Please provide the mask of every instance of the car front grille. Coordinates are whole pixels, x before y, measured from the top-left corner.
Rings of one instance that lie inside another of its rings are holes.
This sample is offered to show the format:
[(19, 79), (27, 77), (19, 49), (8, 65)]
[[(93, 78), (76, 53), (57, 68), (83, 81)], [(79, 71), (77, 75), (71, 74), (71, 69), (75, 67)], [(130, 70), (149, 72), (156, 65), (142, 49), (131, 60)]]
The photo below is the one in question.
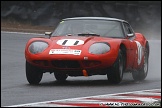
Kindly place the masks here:
[(51, 62), (54, 67), (61, 68), (80, 68), (80, 65), (78, 61), (72, 60), (54, 60)]

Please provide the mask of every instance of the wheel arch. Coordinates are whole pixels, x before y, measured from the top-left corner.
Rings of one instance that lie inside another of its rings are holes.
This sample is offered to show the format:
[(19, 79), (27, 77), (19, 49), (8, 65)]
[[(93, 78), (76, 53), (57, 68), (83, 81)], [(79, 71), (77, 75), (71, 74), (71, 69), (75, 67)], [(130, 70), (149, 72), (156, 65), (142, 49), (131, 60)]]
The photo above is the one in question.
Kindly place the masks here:
[(124, 59), (124, 69), (125, 71), (127, 58), (126, 51), (126, 47), (122, 42), (120, 45), (120, 49), (122, 50)]

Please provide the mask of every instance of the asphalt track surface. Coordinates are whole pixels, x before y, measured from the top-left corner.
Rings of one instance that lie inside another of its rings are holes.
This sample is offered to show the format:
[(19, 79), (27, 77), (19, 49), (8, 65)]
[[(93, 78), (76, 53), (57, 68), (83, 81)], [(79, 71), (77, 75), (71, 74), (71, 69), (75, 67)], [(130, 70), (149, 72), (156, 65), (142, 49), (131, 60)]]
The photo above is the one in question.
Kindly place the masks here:
[(92, 96), (97, 95), (101, 95), (117, 93), (136, 91), (142, 90), (157, 89), (161, 89), (161, 40), (149, 40), (150, 44), (149, 72), (147, 78), (141, 82), (135, 82), (132, 77), (130, 73), (124, 74), (123, 80), (120, 85), (115, 85), (108, 83), (106, 75), (98, 75), (87, 77), (68, 77), (66, 83), (61, 83), (57, 82), (53, 75), (54, 74), (45, 73), (39, 85), (35, 86), (28, 84), (25, 74), (25, 60), (24, 53), (25, 45), (28, 40), (33, 37), (39, 37), (43, 35), (41, 35), (18, 33), (7, 33), (1, 31), (1, 106), (6, 106), (22, 104), (47, 101), (74, 98)]

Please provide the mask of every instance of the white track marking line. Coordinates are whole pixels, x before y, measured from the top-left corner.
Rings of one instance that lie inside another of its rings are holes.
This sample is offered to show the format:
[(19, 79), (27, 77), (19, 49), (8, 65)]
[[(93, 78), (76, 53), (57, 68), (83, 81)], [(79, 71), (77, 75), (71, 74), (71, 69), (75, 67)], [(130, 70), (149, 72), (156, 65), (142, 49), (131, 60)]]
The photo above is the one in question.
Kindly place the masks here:
[(156, 93), (144, 92), (140, 93), (142, 92), (136, 92), (136, 94), (147, 95), (152, 95), (156, 96), (157, 94), (157, 96), (161, 94), (162, 93)]
[[(26, 106), (30, 106), (35, 105), (33, 106), (37, 105), (40, 106), (37, 104), (43, 104), (43, 107), (45, 103), (48, 103), (53, 102), (51, 103), (58, 102), (62, 102), (60, 101), (64, 102), (69, 101), (73, 101), (82, 99), (89, 98), (101, 97), (114, 95), (125, 94), (134, 93), (132, 94), (140, 92), (155, 91), (161, 91), (161, 89), (152, 89), (150, 90), (143, 90), (139, 91), (127, 92), (119, 93), (109, 94), (103, 95), (89, 96), (85, 97), (71, 98), (58, 100), (46, 101), (42, 102), (38, 102), (23, 104), (17, 105), (5, 106), (8, 107), (17, 107)], [(145, 99), (141, 97), (141, 100), (143, 100)], [(155, 101), (153, 98), (152, 102), (154, 100)], [(136, 99), (138, 99), (137, 97)], [(150, 101), (149, 99), (148, 101)], [(53, 105), (54, 107), (54, 104)]]
[(20, 34), (33, 35), (45, 35), (45, 34), (33, 33), (20, 32), (11, 32), (5, 31), (1, 31), (1, 33), (7, 33), (16, 34)]

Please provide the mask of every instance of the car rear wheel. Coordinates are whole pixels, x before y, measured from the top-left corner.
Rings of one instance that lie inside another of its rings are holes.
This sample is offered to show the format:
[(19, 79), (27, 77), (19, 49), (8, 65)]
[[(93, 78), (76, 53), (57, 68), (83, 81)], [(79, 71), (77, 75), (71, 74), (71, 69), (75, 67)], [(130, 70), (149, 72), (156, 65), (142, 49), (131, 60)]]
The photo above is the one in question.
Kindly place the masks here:
[(40, 80), (41, 81), (43, 74), (43, 73), (39, 68), (32, 65), (26, 61), (26, 75), (27, 81), (31, 84), (39, 84)]
[(144, 54), (144, 64), (143, 62), (142, 68), (136, 71), (132, 72), (133, 79), (136, 81), (144, 80), (146, 77), (148, 73), (148, 67), (149, 61), (148, 63), (149, 55), (149, 48), (148, 44), (147, 44)]
[(120, 83), (122, 81), (123, 75), (124, 61), (124, 57), (122, 51), (123, 50), (119, 50), (118, 57), (111, 69), (110, 73), (109, 71), (107, 75), (109, 82), (116, 84)]
[(55, 75), (56, 80), (61, 81), (65, 81), (67, 79), (68, 75), (63, 73), (58, 72), (54, 72), (54, 77)]

